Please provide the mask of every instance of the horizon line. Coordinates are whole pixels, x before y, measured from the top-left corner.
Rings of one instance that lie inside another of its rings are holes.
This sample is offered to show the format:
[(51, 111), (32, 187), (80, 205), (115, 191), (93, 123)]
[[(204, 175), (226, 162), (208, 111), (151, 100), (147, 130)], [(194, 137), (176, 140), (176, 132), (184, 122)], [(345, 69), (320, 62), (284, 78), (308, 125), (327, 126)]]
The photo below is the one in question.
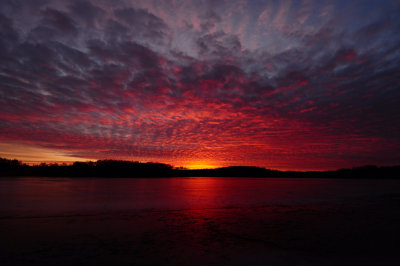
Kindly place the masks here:
[(72, 165), (77, 162), (86, 163), (90, 162), (105, 161), (118, 161), (142, 163), (144, 164), (149, 163), (157, 163), (166, 165), (170, 165), (175, 170), (209, 170), (225, 168), (234, 167), (247, 167), (262, 168), (268, 170), (286, 172), (323, 172), (336, 171), (344, 169), (353, 169), (371, 166), (380, 168), (381, 167), (395, 167), (400, 166), (399, 164), (393, 165), (385, 165), (369, 164), (353, 166), (348, 168), (341, 168), (322, 170), (324, 169), (314, 170), (316, 169), (310, 170), (303, 169), (301, 170), (290, 170), (284, 169), (268, 168), (264, 166), (242, 165), (219, 166), (215, 167), (203, 168), (192, 168), (181, 166), (176, 166), (171, 164), (159, 162), (151, 161), (128, 160), (110, 159), (85, 160), (67, 161), (49, 161), (51, 160), (33, 161), (21, 160), (16, 158), (12, 158), (12, 159), (4, 157), (0, 157), (0, 159), (15, 160), (20, 162), (29, 166), (40, 166), (40, 164), (48, 164), (67, 165)]

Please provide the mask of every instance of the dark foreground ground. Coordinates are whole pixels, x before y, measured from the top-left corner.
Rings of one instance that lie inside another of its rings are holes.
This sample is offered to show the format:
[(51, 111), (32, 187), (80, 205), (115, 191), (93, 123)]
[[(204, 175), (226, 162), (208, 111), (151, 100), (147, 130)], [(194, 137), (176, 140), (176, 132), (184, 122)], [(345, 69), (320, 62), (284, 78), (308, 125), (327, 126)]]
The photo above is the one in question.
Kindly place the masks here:
[(363, 198), (348, 204), (330, 204), (283, 206), (256, 206), (252, 208), (237, 207), (216, 209), (158, 210), (109, 213), (82, 213), (57, 215), (19, 216), (0, 216), (0, 265), (399, 265), (400, 237), (400, 194), (370, 198)]

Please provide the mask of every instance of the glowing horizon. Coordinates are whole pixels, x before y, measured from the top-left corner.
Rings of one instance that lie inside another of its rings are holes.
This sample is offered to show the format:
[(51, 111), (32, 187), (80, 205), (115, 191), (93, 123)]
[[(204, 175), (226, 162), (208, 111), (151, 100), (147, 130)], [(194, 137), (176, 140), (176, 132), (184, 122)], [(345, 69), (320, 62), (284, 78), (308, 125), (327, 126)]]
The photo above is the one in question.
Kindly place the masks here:
[[(42, 163), (50, 164), (54, 163), (59, 164), (71, 164), (75, 162), (87, 162), (101, 160), (121, 160), (145, 163), (149, 162), (156, 163), (162, 163), (170, 165), (177, 169), (182, 167), (190, 170), (207, 169), (212, 169), (233, 166), (252, 166), (275, 170), (286, 171), (316, 171), (337, 170), (341, 168), (306, 168), (302, 167), (296, 168), (291, 167), (289, 168), (275, 168), (267, 165), (245, 164), (225, 164), (217, 161), (203, 160), (196, 159), (192, 161), (185, 161), (181, 162), (171, 161), (163, 161), (150, 159), (146, 160), (138, 160), (126, 158), (81, 158), (65, 155), (58, 150), (52, 150), (24, 145), (0, 144), (0, 158), (10, 159), (11, 160), (16, 159), (28, 165), (39, 165)], [(5, 147), (13, 149), (13, 155), (8, 154), (3, 152)], [(366, 165), (353, 165), (346, 168), (360, 167)], [(379, 166), (395, 166), (388, 164), (378, 165)], [(20, 148), (21, 148), (25, 151), (21, 152)]]

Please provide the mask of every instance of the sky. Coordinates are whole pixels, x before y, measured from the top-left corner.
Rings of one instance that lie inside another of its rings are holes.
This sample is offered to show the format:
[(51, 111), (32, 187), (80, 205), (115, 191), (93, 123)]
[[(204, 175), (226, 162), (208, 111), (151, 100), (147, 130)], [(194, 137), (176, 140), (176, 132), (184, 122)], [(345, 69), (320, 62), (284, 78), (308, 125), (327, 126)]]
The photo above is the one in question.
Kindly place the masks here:
[(60, 162), (110, 159), (159, 162), (191, 168), (200, 168), (245, 165), (285, 170), (328, 170), (372, 164), (379, 165), (400, 165), (400, 0), (323, 1), (189, 0), (139, 0), (1, 0), (0, 5), (0, 157), (20, 159), (25, 162)]

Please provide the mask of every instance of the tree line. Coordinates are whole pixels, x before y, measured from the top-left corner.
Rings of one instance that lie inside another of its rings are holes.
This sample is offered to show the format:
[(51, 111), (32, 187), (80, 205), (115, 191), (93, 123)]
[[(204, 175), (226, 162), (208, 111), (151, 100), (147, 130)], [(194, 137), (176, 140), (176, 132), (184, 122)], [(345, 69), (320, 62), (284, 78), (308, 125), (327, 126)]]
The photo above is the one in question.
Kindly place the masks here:
[(225, 167), (213, 169), (203, 169), (193, 170), (182, 168), (176, 168), (168, 164), (149, 162), (145, 163), (134, 161), (112, 160), (103, 160), (84, 162), (75, 162), (69, 165), (65, 164), (49, 163), (51, 164), (43, 163), (36, 165), (29, 165), (25, 164), (20, 161), (0, 158), (0, 176), (6, 177), (19, 176), (35, 176), (58, 177), (186, 177), (190, 176), (219, 177), (279, 177), (302, 178), (377, 178), (381, 179), (392, 178), (398, 178), (400, 175), (400, 166), (384, 166), (380, 167), (372, 165), (332, 171), (287, 171), (273, 170), (259, 167), (245, 166), (239, 166)]

